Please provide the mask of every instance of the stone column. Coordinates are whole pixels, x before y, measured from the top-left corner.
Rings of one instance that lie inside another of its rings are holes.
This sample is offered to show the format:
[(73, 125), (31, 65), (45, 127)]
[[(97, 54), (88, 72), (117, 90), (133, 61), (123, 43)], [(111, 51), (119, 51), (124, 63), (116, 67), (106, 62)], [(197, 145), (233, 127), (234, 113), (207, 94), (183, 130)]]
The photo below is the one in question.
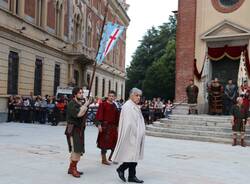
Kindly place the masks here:
[(65, 13), (65, 6), (63, 5), (62, 9), (61, 12), (62, 10), (61, 14), (62, 16), (58, 18), (58, 22), (59, 20), (60, 22), (61, 23), (59, 29), (61, 30), (59, 31), (60, 35), (59, 35), (63, 40), (64, 34), (64, 27)]
[(24, 11), (25, 7), (25, 0), (19, 0), (18, 13), (20, 17), (24, 17), (25, 15)]
[(42, 13), (41, 24), (42, 28), (44, 28), (45, 30), (47, 23), (47, 14), (48, 4), (48, 0), (44, 0), (43, 2), (42, 0), (42, 10), (41, 8)]

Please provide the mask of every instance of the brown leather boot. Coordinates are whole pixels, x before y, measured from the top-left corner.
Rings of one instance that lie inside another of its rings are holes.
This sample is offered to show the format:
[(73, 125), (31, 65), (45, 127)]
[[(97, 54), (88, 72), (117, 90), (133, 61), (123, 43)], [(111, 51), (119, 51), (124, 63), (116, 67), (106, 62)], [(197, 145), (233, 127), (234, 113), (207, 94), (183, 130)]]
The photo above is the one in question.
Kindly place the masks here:
[(107, 165), (111, 165), (107, 160), (106, 155), (107, 154), (102, 154), (102, 164)]
[(70, 166), (68, 172), (68, 174), (73, 174), (71, 175), (77, 178), (81, 177), (80, 176), (80, 174), (77, 170), (77, 165), (78, 161), (71, 161)]
[(233, 140), (232, 146), (236, 146), (237, 144), (237, 139), (235, 137)]
[(241, 139), (241, 145), (242, 147), (246, 147), (246, 143), (245, 143), (244, 139)]
[[(68, 174), (72, 174), (72, 169), (73, 165), (71, 160), (71, 162), (68, 170)], [(77, 172), (81, 175), (83, 175), (83, 172), (77, 170)]]

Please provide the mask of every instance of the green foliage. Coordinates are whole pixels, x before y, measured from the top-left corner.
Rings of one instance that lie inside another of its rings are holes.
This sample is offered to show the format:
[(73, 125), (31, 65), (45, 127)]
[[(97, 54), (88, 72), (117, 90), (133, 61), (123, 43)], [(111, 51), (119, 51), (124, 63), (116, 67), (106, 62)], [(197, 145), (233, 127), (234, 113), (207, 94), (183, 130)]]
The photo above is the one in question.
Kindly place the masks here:
[(137, 49), (132, 57), (132, 61), (130, 67), (127, 68), (126, 93), (133, 87), (137, 87), (143, 90), (144, 95), (146, 98), (161, 97), (168, 99), (174, 99), (175, 73), (175, 48), (176, 26), (176, 21), (175, 17), (171, 16), (169, 18), (169, 22), (162, 25), (157, 29), (153, 27), (149, 30), (147, 32)]

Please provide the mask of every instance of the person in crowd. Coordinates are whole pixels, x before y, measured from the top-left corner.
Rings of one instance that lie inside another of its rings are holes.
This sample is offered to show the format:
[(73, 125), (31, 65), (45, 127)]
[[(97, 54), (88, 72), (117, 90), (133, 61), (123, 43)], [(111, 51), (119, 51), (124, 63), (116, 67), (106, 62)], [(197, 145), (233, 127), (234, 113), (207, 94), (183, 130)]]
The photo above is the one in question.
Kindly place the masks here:
[(136, 170), (137, 162), (143, 158), (144, 152), (145, 130), (145, 125), (143, 116), (139, 107), (138, 106), (142, 93), (141, 89), (133, 88), (130, 92), (130, 97), (128, 101), (123, 105), (120, 116), (118, 132), (118, 140), (112, 158), (113, 161), (122, 163), (116, 170), (120, 179), (125, 182), (126, 182), (125, 174), (125, 170), (129, 169), (128, 182), (143, 183), (144, 181), (137, 178), (136, 174)]
[(101, 163), (105, 165), (110, 165), (110, 162), (108, 162), (106, 156), (107, 150), (111, 150), (111, 153), (108, 160), (111, 161), (111, 159), (117, 140), (117, 134), (118, 134), (117, 130), (119, 119), (119, 111), (115, 104), (114, 103), (116, 96), (116, 95), (115, 91), (110, 90), (112, 91), (109, 91), (107, 100), (105, 102), (101, 103), (98, 109), (95, 120), (96, 126), (97, 126), (99, 131), (97, 141), (97, 147), (101, 149), (101, 155), (102, 159)]
[(41, 109), (40, 114), (41, 112), (40, 120), (40, 124), (45, 124), (46, 123), (47, 115), (47, 100), (45, 96), (44, 99), (43, 97), (40, 105), (40, 111)]
[(158, 97), (155, 103), (154, 110), (155, 108), (155, 119), (159, 119), (162, 118), (163, 114), (164, 104), (162, 102), (160, 97)]
[(229, 78), (228, 83), (225, 87), (224, 94), (225, 94), (224, 105), (224, 113), (225, 115), (229, 115), (230, 112), (233, 105), (234, 105), (237, 95), (237, 88), (235, 84), (234, 85), (232, 79), (230, 79)]
[(242, 147), (245, 147), (246, 145), (244, 140), (245, 138), (245, 128), (247, 121), (246, 117), (247, 118), (245, 109), (243, 105), (243, 99), (242, 97), (238, 97), (237, 100), (237, 104), (233, 106), (231, 111), (232, 117), (231, 121), (232, 125), (233, 137), (233, 141), (232, 146), (236, 146), (237, 144), (237, 133), (240, 133), (241, 137), (241, 141), (240, 143)]
[(65, 133), (67, 139), (69, 150), (71, 154), (70, 159), (70, 163), (68, 171), (68, 174), (70, 174), (74, 177), (79, 178), (83, 173), (77, 170), (77, 165), (80, 160), (81, 155), (85, 154), (84, 140), (85, 142), (84, 137), (85, 127), (86, 125), (84, 121), (84, 116), (87, 111), (88, 107), (91, 103), (92, 99), (91, 98), (87, 100), (83, 105), (82, 103), (83, 93), (82, 89), (78, 87), (74, 87), (72, 91), (73, 99), (69, 102), (67, 110), (67, 124), (66, 128)]
[(197, 103), (197, 99), (199, 91), (199, 88), (194, 84), (194, 80), (192, 79), (189, 80), (189, 84), (186, 88), (186, 93), (188, 101), (189, 109), (188, 115), (189, 114), (198, 114)]
[(37, 96), (34, 104), (35, 114), (35, 122), (40, 122), (41, 120), (41, 101), (42, 97), (41, 96)]
[(171, 101), (172, 100), (168, 100), (165, 106), (165, 111), (164, 112), (165, 118), (169, 118), (169, 115), (173, 113), (172, 112), (173, 105)]
[(53, 96), (50, 96), (48, 100), (47, 108), (48, 122), (49, 124), (50, 122), (52, 126), (57, 126), (58, 121), (57, 123), (55, 117), (55, 101)]
[(146, 124), (149, 124), (149, 101), (147, 100), (145, 100), (141, 107), (141, 110)]
[(10, 122), (14, 120), (14, 105), (15, 99), (14, 101), (14, 96), (9, 96), (8, 101), (8, 113), (7, 122)]

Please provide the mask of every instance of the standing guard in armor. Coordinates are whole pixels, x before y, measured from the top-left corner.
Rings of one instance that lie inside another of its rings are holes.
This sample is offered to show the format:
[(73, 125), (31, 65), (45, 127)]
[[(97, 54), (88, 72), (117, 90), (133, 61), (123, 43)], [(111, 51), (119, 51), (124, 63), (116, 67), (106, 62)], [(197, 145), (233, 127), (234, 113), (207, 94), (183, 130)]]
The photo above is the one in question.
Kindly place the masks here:
[(208, 90), (209, 90), (210, 101), (209, 111), (212, 115), (217, 114), (221, 115), (223, 110), (223, 98), (222, 100), (223, 92), (223, 88), (218, 79), (219, 78), (215, 78), (211, 83), (211, 84)]

